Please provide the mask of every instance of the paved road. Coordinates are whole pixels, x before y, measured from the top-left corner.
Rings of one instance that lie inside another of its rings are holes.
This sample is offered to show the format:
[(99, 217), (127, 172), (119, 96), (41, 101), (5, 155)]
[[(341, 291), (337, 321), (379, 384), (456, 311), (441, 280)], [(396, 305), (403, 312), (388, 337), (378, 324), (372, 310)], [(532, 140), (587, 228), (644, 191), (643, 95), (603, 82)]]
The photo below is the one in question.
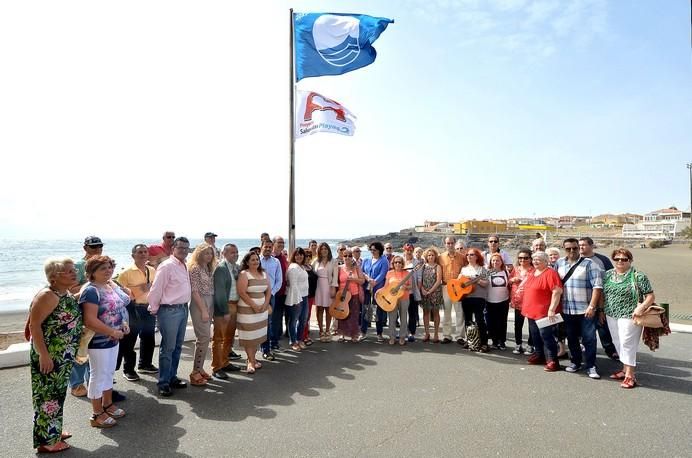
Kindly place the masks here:
[[(544, 373), (540, 367), (525, 365), (525, 359), (505, 351), (483, 355), (469, 353), (457, 345), (410, 344), (402, 349), (369, 341), (361, 344), (317, 343), (299, 355), (288, 351), (252, 376), (234, 372), (230, 381), (213, 381), (205, 388), (192, 387), (177, 392), (173, 398), (158, 399), (154, 377), (144, 375), (141, 382), (129, 383), (119, 375), (116, 387), (130, 397), (121, 405), (129, 414), (112, 430), (98, 430), (88, 426), (89, 402), (68, 396), (65, 425), (73, 434), (72, 449), (61, 456), (140, 456), (144, 457), (289, 456), (545, 456), (557, 454), (567, 456), (692, 456), (692, 334), (674, 334), (663, 339), (663, 348), (654, 354), (645, 348), (640, 354), (639, 378), (642, 386), (630, 391), (620, 389), (617, 383), (604, 379), (595, 382), (582, 374)], [(28, 367), (0, 370), (0, 456), (32, 457), (31, 438), (32, 415)], [(191, 344), (187, 342), (180, 374), (185, 376), (191, 368)], [(615, 364), (599, 353), (599, 366), (603, 376), (613, 371)]]

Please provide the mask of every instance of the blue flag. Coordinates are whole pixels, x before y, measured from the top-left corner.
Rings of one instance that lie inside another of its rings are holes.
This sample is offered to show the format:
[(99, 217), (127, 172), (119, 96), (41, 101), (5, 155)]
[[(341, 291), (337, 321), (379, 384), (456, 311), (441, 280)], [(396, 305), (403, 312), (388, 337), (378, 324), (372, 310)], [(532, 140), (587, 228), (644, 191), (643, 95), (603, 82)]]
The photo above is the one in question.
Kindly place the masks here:
[(343, 74), (371, 64), (376, 59), (376, 51), (372, 44), (393, 20), (356, 14), (324, 13), (294, 13), (295, 53), (296, 77), (297, 81), (307, 77), (312, 77)]

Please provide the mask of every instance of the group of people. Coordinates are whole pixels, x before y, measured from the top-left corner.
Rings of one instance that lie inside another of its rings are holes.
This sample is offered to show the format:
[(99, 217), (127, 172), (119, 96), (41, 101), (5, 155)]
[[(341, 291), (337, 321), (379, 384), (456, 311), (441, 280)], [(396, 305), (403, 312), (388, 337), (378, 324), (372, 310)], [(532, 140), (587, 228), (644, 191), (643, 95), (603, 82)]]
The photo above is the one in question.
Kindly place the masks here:
[[(167, 230), (161, 244), (132, 246), (133, 264), (114, 276), (115, 262), (102, 254), (103, 244), (99, 237), (87, 237), (84, 244), (85, 256), (82, 260), (50, 259), (43, 266), (48, 284), (33, 300), (27, 325), (31, 335), (31, 372), (34, 412), (34, 446), (41, 452), (65, 451), (70, 435), (62, 430), (62, 412), (68, 386), (74, 396), (88, 395), (92, 406), (91, 426), (101, 428), (113, 427), (127, 413), (115, 404), (124, 397), (113, 390), (113, 376), (122, 364), (124, 378), (137, 382), (140, 373), (158, 374), (158, 394), (166, 398), (189, 383), (178, 377), (178, 368), (189, 315), (196, 338), (189, 384), (203, 387), (210, 378), (228, 379), (228, 372), (244, 370), (231, 362), (242, 358), (232, 349), (236, 333), (246, 356), (245, 373), (254, 374), (263, 367), (257, 353), (265, 360), (274, 361), (284, 334), (292, 351), (299, 352), (312, 345), (309, 322), (314, 308), (321, 342), (329, 343), (336, 334), (340, 342), (363, 342), (374, 319), (377, 342), (404, 345), (417, 340), (417, 330), (422, 321), (422, 342), (459, 344), (473, 351), (506, 350), (509, 307), (514, 309), (514, 354), (528, 354), (528, 364), (542, 364), (547, 372), (559, 371), (560, 348), (566, 338), (569, 354), (568, 372), (585, 371), (590, 378), (600, 378), (596, 366), (596, 333), (609, 357), (620, 361), (623, 368), (610, 376), (627, 389), (636, 386), (636, 354), (642, 330), (632, 319), (644, 313), (655, 297), (647, 276), (632, 267), (632, 253), (623, 247), (614, 250), (610, 259), (594, 252), (591, 238), (564, 239), (562, 249), (547, 249), (543, 239), (534, 240), (531, 248), (521, 248), (514, 263), (496, 235), (489, 236), (486, 250), (468, 247), (447, 236), (444, 251), (404, 244), (402, 256), (395, 254), (392, 244), (369, 243), (370, 258), (361, 258), (361, 248), (338, 245), (334, 255), (328, 243), (311, 242), (287, 254), (283, 238), (262, 234), (259, 245), (250, 249), (239, 262), (238, 246), (230, 243), (217, 250), (215, 233), (205, 233), (205, 240), (191, 251), (189, 240)], [(388, 314), (374, 302), (379, 290), (386, 287), (405, 292)], [(451, 299), (447, 284), (460, 278), (474, 286), (459, 302)], [(347, 301), (349, 314), (333, 322), (329, 307), (336, 301)], [(155, 324), (161, 335), (157, 368), (153, 363)], [(524, 347), (522, 331), (525, 318), (529, 328), (529, 344)], [(84, 350), (89, 362), (76, 365), (75, 356)], [(204, 369), (211, 342), (211, 372)], [(140, 338), (139, 361), (133, 348)], [(479, 340), (471, 339), (471, 329), (477, 330)], [(557, 324), (559, 312), (565, 323)]]

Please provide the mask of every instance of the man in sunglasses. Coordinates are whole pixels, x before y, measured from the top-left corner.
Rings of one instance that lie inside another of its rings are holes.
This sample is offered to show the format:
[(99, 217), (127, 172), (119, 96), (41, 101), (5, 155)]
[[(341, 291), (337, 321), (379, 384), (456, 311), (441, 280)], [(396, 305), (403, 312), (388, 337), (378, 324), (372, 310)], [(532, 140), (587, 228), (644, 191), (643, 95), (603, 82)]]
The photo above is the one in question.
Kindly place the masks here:
[(173, 243), (176, 237), (174, 231), (165, 231), (162, 237), (162, 243), (148, 246), (149, 258), (148, 264), (155, 268), (173, 254)]
[[(590, 237), (581, 237), (578, 241), (580, 255), (585, 258), (589, 259), (602, 270), (602, 276), (605, 271), (615, 268), (607, 256), (594, 252), (594, 240)], [(606, 354), (613, 360), (619, 360), (619, 356), (616, 350), (608, 327), (605, 319), (601, 320), (605, 316), (600, 316), (596, 323), (596, 326), (602, 346)], [(597, 311), (602, 315), (602, 308)]]
[(500, 253), (504, 264), (507, 269), (511, 274), (513, 267), (511, 256), (505, 251), (500, 248), (500, 243), (498, 234), (493, 234), (488, 237), (488, 243), (487, 241), (488, 251), (483, 252), (483, 256), (485, 263), (485, 268), (490, 268), (490, 255), (494, 253)]
[[(600, 379), (596, 366), (596, 324), (598, 317), (596, 313), (603, 289), (602, 270), (590, 259), (580, 256), (577, 238), (568, 238), (563, 241), (563, 247), (568, 256), (557, 260), (556, 269), (563, 283), (562, 308), (570, 354), (571, 364), (566, 368), (567, 372), (574, 373), (582, 369), (582, 362), (588, 376), (593, 379)], [(584, 347), (584, 358), (582, 358), (580, 339)]]

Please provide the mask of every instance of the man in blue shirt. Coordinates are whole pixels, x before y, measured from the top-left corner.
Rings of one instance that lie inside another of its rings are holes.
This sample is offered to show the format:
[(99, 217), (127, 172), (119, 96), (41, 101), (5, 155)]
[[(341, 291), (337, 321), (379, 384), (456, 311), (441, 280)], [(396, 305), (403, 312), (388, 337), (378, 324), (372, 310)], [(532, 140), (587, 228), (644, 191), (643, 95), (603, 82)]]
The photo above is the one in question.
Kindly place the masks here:
[[(579, 250), (581, 256), (592, 260), (596, 265), (602, 269), (602, 276), (608, 270), (613, 269), (613, 265), (609, 258), (593, 251), (593, 247), (594, 243), (592, 237), (583, 237), (578, 240)], [(619, 356), (615, 348), (609, 329), (605, 320), (601, 321), (601, 316), (596, 321), (596, 325), (602, 347), (607, 355), (612, 359), (619, 360)], [(602, 313), (600, 309), (597, 312)]]
[[(261, 251), (260, 262), (267, 275), (270, 288), (271, 288), (271, 307), (274, 308), (275, 296), (281, 288), (283, 280), (283, 274), (279, 260), (272, 256), (273, 244), (271, 240), (267, 240), (262, 243)], [(270, 313), (268, 320), (267, 340), (262, 345), (263, 358), (270, 361), (274, 361), (275, 357), (271, 350), (271, 342), (278, 342), (279, 336), (275, 336), (273, 332), (272, 317)]]
[(578, 240), (574, 238), (567, 238), (562, 244), (568, 256), (558, 259), (555, 267), (563, 282), (562, 308), (567, 334), (568, 343), (570, 351), (571, 365), (566, 368), (567, 372), (574, 373), (582, 368), (582, 352), (579, 339), (585, 347), (585, 365), (588, 376), (593, 379), (601, 378), (595, 367), (596, 355), (596, 324), (597, 318), (596, 311), (602, 292), (602, 270), (589, 259), (580, 257), (579, 253)]

